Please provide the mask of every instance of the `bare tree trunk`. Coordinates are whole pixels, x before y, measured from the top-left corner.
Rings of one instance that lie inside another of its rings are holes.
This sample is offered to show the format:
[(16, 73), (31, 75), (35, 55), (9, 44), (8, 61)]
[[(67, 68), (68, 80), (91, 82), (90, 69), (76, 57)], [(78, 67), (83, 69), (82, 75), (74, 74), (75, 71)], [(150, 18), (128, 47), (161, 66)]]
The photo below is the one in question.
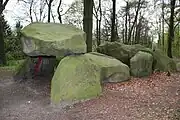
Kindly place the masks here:
[(62, 3), (62, 0), (59, 0), (59, 4), (57, 10), (59, 22), (62, 23), (62, 20), (60, 8)]
[(141, 0), (138, 1), (138, 6), (136, 11), (135, 18), (133, 24), (130, 29), (130, 31), (128, 37), (128, 44), (130, 42), (131, 38), (132, 31), (135, 25), (135, 24), (137, 21), (138, 14), (140, 9), (141, 1)]
[(54, 24), (55, 22), (55, 17), (52, 10), (51, 11), (51, 16), (53, 20)]
[(39, 21), (43, 21), (43, 17), (42, 19), (43, 15), (43, 12), (45, 8), (46, 2), (43, 0), (41, 0), (40, 3), (39, 16)]
[(128, 36), (127, 38), (128, 32), (127, 34), (128, 30), (128, 16), (129, 8), (128, 1), (126, 1), (126, 10), (125, 23), (125, 43), (127, 44), (128, 43), (127, 40)]
[(3, 24), (3, 16), (2, 15), (4, 10), (6, 6), (9, 1), (10, 0), (5, 0), (4, 4), (3, 1), (4, 0), (1, 0), (0, 3), (0, 64), (1, 64), (5, 65), (6, 63), (6, 56), (5, 49), (4, 38), (3, 27), (4, 29)]
[(33, 21), (32, 14), (32, 9), (34, 0), (32, 0), (30, 4), (29, 15), (31, 16), (29, 16), (32, 24)]
[(111, 22), (112, 20), (112, 23), (111, 26), (112, 24), (111, 29), (111, 42), (117, 41), (116, 40), (116, 36), (115, 27), (116, 13), (116, 0), (112, 0), (113, 2), (113, 7), (112, 18)]
[(165, 43), (164, 45), (164, 0), (162, 0), (162, 46), (164, 48), (162, 48), (164, 52)]
[(98, 36), (99, 38), (99, 21), (97, 17), (96, 19), (96, 33), (97, 45), (98, 47), (100, 44), (100, 42)]
[(86, 40), (87, 48), (87, 52), (92, 52), (92, 26), (93, 22), (92, 18), (93, 12), (93, 0), (84, 0), (84, 14), (83, 23), (84, 31), (86, 34)]
[(161, 18), (159, 18), (159, 28), (158, 32), (159, 30), (158, 35), (159, 39), (158, 37), (160, 43), (160, 47), (162, 45), (161, 32)]
[(2, 24), (3, 18), (1, 14), (0, 16), (0, 64), (4, 64), (5, 66), (6, 62), (5, 51), (4, 40), (3, 27), (3, 22)]
[(101, 0), (99, 0), (99, 14), (100, 14), (99, 18), (100, 16), (99, 21), (99, 28), (98, 32), (99, 30), (98, 37), (99, 44), (98, 47), (101, 43), (101, 27), (102, 15), (102, 11), (101, 4)]
[(168, 47), (167, 54), (171, 59), (172, 57), (172, 42), (174, 38), (174, 12), (176, 0), (172, 0), (170, 1), (171, 11), (170, 20), (169, 24), (169, 28), (168, 43)]
[(51, 13), (51, 7), (53, 0), (49, 0), (49, 3), (48, 0), (46, 0), (46, 2), (48, 6), (48, 23), (50, 23)]

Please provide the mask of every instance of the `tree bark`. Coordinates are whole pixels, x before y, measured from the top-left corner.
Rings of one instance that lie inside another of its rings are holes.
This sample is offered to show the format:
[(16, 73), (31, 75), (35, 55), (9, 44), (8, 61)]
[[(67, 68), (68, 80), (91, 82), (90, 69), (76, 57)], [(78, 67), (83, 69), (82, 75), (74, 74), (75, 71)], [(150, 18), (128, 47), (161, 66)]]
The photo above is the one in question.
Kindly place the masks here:
[(62, 0), (59, 0), (59, 4), (57, 10), (59, 22), (62, 24), (62, 20), (60, 8), (62, 3)]
[(136, 11), (135, 18), (133, 22), (133, 24), (131, 28), (130, 27), (130, 31), (128, 37), (128, 44), (131, 40), (131, 37), (132, 31), (135, 25), (135, 24), (137, 21), (139, 10), (140, 10), (141, 0), (138, 1), (138, 6)]
[(46, 0), (48, 7), (48, 23), (50, 23), (51, 15), (51, 7), (53, 0), (49, 0), (49, 3), (48, 0)]
[(128, 18), (129, 8), (128, 1), (126, 1), (126, 10), (125, 23), (125, 44), (129, 43), (127, 41), (128, 35), (127, 37), (128, 33)]
[(6, 63), (6, 58), (5, 49), (4, 42), (4, 38), (3, 27), (4, 29), (3, 24), (3, 16), (2, 15), (4, 10), (6, 6), (9, 1), (10, 0), (5, 0), (4, 4), (3, 1), (4, 0), (1, 0), (0, 3), (0, 64), (1, 64), (5, 65)]
[(174, 38), (174, 14), (175, 4), (176, 0), (171, 0), (170, 2), (171, 12), (169, 25), (169, 29), (168, 42), (168, 47), (167, 54), (171, 59), (172, 57), (172, 42)]
[(3, 22), (2, 24), (3, 18), (1, 13), (0, 18), (0, 64), (1, 64), (5, 65), (6, 63), (5, 49), (4, 46), (5, 48), (4, 44), (4, 40), (3, 27)]
[(111, 22), (112, 20), (112, 24), (110, 25), (112, 25), (111, 28), (111, 42), (117, 41), (116, 40), (116, 34), (115, 27), (116, 13), (116, 0), (112, 0), (113, 2), (113, 7), (112, 18)]
[(162, 48), (164, 52), (165, 43), (164, 45), (164, 18), (165, 20), (164, 15), (164, 0), (162, 0), (162, 44), (163, 48)]
[(93, 22), (92, 18), (93, 12), (93, 0), (84, 0), (84, 11), (83, 26), (84, 31), (86, 34), (86, 40), (87, 48), (87, 52), (92, 52), (92, 26)]
[(101, 27), (102, 15), (101, 2), (101, 0), (99, 0), (99, 11), (100, 17), (99, 15), (100, 19), (99, 17), (99, 25), (98, 23), (99, 27), (98, 33), (99, 31), (98, 36), (98, 40), (99, 42), (98, 47), (101, 43)]

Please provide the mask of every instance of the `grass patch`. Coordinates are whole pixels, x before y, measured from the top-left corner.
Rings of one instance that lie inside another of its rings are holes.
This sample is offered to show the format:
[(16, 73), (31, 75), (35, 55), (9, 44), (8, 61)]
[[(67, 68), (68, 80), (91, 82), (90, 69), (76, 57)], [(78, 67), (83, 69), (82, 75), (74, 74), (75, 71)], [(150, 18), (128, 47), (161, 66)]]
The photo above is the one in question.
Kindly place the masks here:
[(0, 65), (0, 70), (7, 71), (15, 71), (21, 66), (24, 61), (25, 60), (9, 60), (11, 61), (7, 61), (7, 65), (4, 66)]

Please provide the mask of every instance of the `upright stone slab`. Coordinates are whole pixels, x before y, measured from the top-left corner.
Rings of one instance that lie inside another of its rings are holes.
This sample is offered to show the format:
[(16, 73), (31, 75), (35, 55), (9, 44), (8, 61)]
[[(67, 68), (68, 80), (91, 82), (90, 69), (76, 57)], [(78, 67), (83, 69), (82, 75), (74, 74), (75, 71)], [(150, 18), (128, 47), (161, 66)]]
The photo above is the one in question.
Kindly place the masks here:
[(134, 76), (139, 77), (143, 77), (148, 76), (152, 74), (153, 58), (153, 56), (151, 54), (139, 51), (136, 55), (135, 53), (135, 56), (130, 59), (130, 67), (131, 75)]
[(22, 39), (23, 48), (23, 52), (29, 56), (58, 56), (56, 57), (62, 56), (69, 53), (86, 53), (86, 49), (85, 34), (82, 30), (76, 28), (70, 25), (54, 23), (32, 23), (27, 26), (21, 31), (22, 35), (21, 39)]
[(100, 71), (99, 67), (83, 55), (79, 55), (81, 56), (69, 56), (62, 59), (59, 64), (53, 77), (51, 87), (51, 102), (54, 104), (68, 103), (72, 103), (75, 101), (77, 101), (92, 98), (97, 96), (100, 95), (101, 91), (102, 91), (100, 83), (101, 78)]

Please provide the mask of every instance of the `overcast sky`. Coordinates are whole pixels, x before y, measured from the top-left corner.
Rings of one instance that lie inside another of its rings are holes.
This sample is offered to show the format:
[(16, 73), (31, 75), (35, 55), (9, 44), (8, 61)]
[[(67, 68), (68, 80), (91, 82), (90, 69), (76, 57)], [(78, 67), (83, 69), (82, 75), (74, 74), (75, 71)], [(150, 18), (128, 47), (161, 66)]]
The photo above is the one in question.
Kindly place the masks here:
[[(5, 18), (8, 22), (10, 25), (10, 26), (14, 26), (18, 18), (19, 17), (20, 17), (24, 16), (23, 12), (21, 8), (22, 8), (21, 4), (17, 2), (19, 0), (9, 0), (9, 1), (4, 12), (5, 16)], [(73, 0), (64, 0), (63, 3), (66, 4), (71, 4)]]

